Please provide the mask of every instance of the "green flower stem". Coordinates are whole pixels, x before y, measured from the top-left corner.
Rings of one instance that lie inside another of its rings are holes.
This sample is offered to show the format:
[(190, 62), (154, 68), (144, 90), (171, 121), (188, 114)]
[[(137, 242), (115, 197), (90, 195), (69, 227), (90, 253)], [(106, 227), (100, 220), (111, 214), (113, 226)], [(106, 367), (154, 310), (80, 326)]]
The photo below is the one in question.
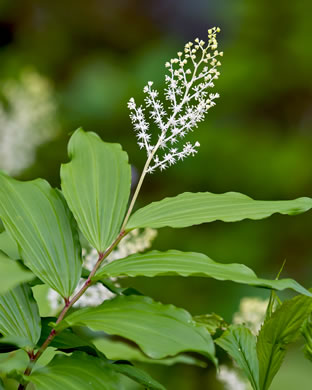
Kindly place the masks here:
[[(74, 295), (72, 299), (65, 299), (65, 305), (58, 318), (57, 317), (56, 326), (63, 320), (66, 315), (68, 311), (79, 299), (85, 292), (89, 288), (92, 283), (92, 278), (101, 265), (103, 261), (113, 250), (127, 233), (122, 229), (118, 236), (108, 249), (104, 252), (100, 253), (97, 262), (92, 270), (84, 284), (78, 292)], [(30, 361), (24, 373), (24, 376), (29, 376), (36, 362), (40, 357), (49, 345), (52, 342), (56, 335), (62, 331), (57, 331), (53, 328), (47, 338), (35, 354), (30, 355)], [(22, 390), (26, 389), (27, 385), (20, 384), (17, 390)]]

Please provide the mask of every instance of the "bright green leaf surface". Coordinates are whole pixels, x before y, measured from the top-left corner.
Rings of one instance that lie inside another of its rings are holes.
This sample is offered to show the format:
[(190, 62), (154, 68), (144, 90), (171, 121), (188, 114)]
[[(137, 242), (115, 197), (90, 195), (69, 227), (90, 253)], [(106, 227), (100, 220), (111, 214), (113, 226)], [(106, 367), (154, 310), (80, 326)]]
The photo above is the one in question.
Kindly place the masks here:
[(189, 313), (183, 309), (177, 308), (172, 305), (165, 305), (154, 301), (150, 298), (146, 297), (145, 296), (120, 296), (116, 298), (105, 302), (97, 307), (81, 309), (71, 314), (65, 319), (64, 324), (68, 326), (80, 325), (87, 326), (96, 331), (103, 331), (109, 334), (122, 336), (136, 343), (143, 351), (147, 355), (152, 358), (159, 359), (186, 351), (193, 351), (201, 353), (214, 360), (214, 346), (209, 332), (203, 327), (196, 325)]
[(34, 347), (39, 339), (41, 330), (41, 322), (37, 305), (33, 298), (31, 288), (25, 284), (16, 287), (0, 297), (0, 333), (4, 336), (12, 337), (18, 339), (22, 342), (24, 347)]
[(154, 251), (147, 252), (143, 254), (135, 254), (123, 259), (113, 261), (101, 268), (94, 278), (96, 280), (107, 277), (132, 276), (144, 276), (151, 277), (163, 275), (170, 275), (193, 276), (211, 277), (220, 280), (228, 280), (249, 285), (266, 287), (279, 290), (290, 288), (300, 293), (311, 296), (311, 293), (292, 279), (269, 280), (258, 278), (256, 274), (249, 268), (241, 264), (224, 264), (215, 262), (203, 254), (171, 250), (166, 252)]
[(258, 336), (257, 347), (257, 352), (260, 370), (260, 390), (267, 390), (280, 367), (286, 353), (286, 348), (288, 344), (294, 342), (300, 334), (300, 329), (304, 321), (311, 311), (312, 305), (312, 299), (304, 296), (298, 296), (290, 300), (284, 302), (263, 325)]
[(42, 179), (26, 182), (18, 181), (0, 173), (0, 215), (7, 231), (18, 244), (21, 257), (29, 268), (43, 281), (58, 292), (64, 297), (69, 297), (74, 290), (79, 280), (81, 272), (81, 250), (75, 221), (60, 191), (52, 189), (48, 183)]
[(68, 151), (71, 161), (61, 167), (62, 191), (78, 223), (80, 229), (91, 245), (101, 252), (111, 244), (118, 234), (123, 220), (130, 193), (131, 172), (127, 154), (122, 150), (120, 145), (103, 142), (96, 134), (78, 129), (71, 138), (68, 147)]
[(249, 329), (241, 325), (232, 325), (225, 331), (221, 337), (216, 340), (216, 343), (228, 353), (235, 361), (238, 365), (244, 372), (248, 378), (254, 390), (259, 390), (259, 368), (256, 350), (256, 338)]
[(181, 354), (171, 358), (157, 359), (152, 359), (147, 356), (139, 349), (127, 343), (120, 341), (112, 340), (106, 337), (107, 338), (97, 338), (92, 341), (94, 345), (100, 352), (104, 353), (107, 358), (113, 360), (123, 360), (134, 361), (152, 364), (157, 364), (169, 366), (179, 363), (183, 364), (194, 365), (205, 367), (206, 365), (204, 362), (191, 356)]
[(0, 252), (0, 294), (4, 294), (7, 291), (11, 289), (21, 283), (27, 282), (33, 279), (34, 275), (30, 272), (22, 268), (16, 261), (9, 258), (5, 255)]
[(175, 228), (180, 228), (220, 220), (226, 222), (233, 222), (245, 219), (263, 219), (275, 213), (294, 215), (304, 212), (312, 208), (312, 199), (308, 198), (299, 198), (294, 200), (284, 201), (256, 201), (245, 195), (238, 193), (230, 192), (223, 194), (206, 193), (184, 193), (172, 198), (166, 198), (160, 201), (151, 203), (135, 212), (131, 217), (127, 225), (128, 230), (145, 227), (158, 228), (167, 226)]
[(30, 375), (29, 380), (36, 385), (36, 390), (119, 390), (123, 390), (123, 387), (120, 382), (121, 375), (116, 372), (111, 365), (106, 363), (98, 358), (93, 357), (82, 353), (75, 353), (69, 357), (61, 355), (56, 355), (50, 364), (35, 371)]

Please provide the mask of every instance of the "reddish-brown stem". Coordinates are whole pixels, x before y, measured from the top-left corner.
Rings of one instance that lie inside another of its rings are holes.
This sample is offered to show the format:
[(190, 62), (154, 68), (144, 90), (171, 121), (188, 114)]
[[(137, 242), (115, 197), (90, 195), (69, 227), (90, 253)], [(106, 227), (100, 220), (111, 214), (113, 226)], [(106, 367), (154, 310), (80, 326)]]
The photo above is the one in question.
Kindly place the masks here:
[[(71, 299), (67, 298), (64, 298), (65, 302), (65, 306), (59, 315), (57, 319), (56, 324), (57, 325), (63, 320), (68, 311), (79, 299), (84, 293), (92, 283), (92, 277), (93, 277), (105, 258), (109, 255), (118, 244), (121, 240), (126, 234), (126, 233), (123, 229), (116, 239), (111, 245), (105, 252), (99, 252), (99, 256), (97, 262), (83, 285), (77, 293)], [(58, 333), (54, 327), (47, 338), (35, 354), (33, 352), (29, 355), (30, 361), (24, 373), (25, 376), (29, 376), (35, 363), (43, 353)], [(25, 390), (27, 385), (20, 384), (17, 390)]]

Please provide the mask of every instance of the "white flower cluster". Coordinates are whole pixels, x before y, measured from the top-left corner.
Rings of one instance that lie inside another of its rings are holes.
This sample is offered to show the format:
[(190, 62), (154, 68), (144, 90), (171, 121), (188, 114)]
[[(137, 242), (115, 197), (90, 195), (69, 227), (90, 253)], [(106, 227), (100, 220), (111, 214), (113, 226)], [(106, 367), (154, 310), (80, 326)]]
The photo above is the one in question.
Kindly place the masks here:
[[(188, 42), (184, 48), (184, 52), (178, 52), (177, 57), (164, 64), (170, 73), (165, 76), (166, 87), (164, 93), (168, 108), (167, 112), (159, 97), (159, 92), (153, 88), (153, 82), (149, 81), (142, 91), (146, 94), (145, 101), (145, 107), (136, 105), (135, 101), (132, 97), (127, 105), (131, 111), (130, 118), (133, 124), (139, 147), (145, 149), (150, 160), (150, 164), (145, 170), (151, 174), (157, 168), (163, 170), (190, 155), (194, 155), (200, 145), (199, 142), (191, 143), (186, 141), (180, 148), (176, 145), (182, 139), (202, 121), (210, 108), (215, 105), (214, 100), (219, 97), (219, 93), (208, 93), (208, 89), (214, 87), (214, 82), (220, 75), (218, 68), (221, 64), (217, 57), (224, 55), (217, 50), (218, 45), (216, 36), (220, 28), (208, 29), (208, 43), (196, 38), (194, 42)], [(159, 132), (157, 142), (153, 143), (150, 128), (150, 123), (146, 120), (145, 109), (149, 111), (149, 118), (158, 128)], [(156, 152), (159, 148), (163, 150), (162, 154)]]
[[(156, 238), (157, 232), (155, 229), (147, 228), (143, 230), (136, 229), (130, 232), (119, 244), (115, 250), (110, 253), (106, 260), (106, 263), (125, 257), (138, 252), (142, 252), (151, 247), (152, 242)], [(77, 307), (96, 306), (100, 304), (104, 301), (114, 297), (113, 293), (100, 283), (96, 283), (88, 288), (88, 289), (73, 306)], [(83, 249), (83, 265), (87, 270), (91, 271), (95, 265), (98, 259), (98, 252), (93, 248), (90, 250)], [(50, 288), (48, 295), (48, 299), (50, 306), (54, 313), (58, 311), (62, 308), (64, 303), (62, 297), (54, 290)], [(74, 293), (75, 294), (79, 291), (85, 281), (84, 279), (81, 279)]]
[(249, 297), (245, 297), (240, 301), (239, 312), (235, 313), (233, 317), (233, 324), (243, 324), (250, 329), (253, 334), (257, 336), (258, 333), (265, 318), (267, 307), (270, 300), (264, 300), (255, 297), (251, 298)]
[(0, 103), (0, 169), (4, 170), (11, 175), (17, 175), (33, 163), (36, 149), (39, 145), (51, 139), (57, 133), (57, 127), (55, 119), (56, 115), (56, 106), (53, 100), (51, 87), (47, 80), (36, 73), (31, 71), (27, 71), (22, 74), (19, 81), (10, 80), (3, 84), (1, 90), (2, 95), (7, 104), (5, 105)]

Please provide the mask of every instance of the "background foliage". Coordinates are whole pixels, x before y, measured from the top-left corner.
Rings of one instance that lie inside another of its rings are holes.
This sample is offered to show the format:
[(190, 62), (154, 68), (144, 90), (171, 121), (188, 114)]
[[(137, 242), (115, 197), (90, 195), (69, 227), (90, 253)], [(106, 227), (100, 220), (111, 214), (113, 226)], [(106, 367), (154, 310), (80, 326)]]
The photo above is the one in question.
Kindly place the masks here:
[[(129, 0), (101, 1), (97, 0), (56, 2), (29, 0), (0, 0), (0, 78), (3, 83), (9, 79), (19, 79), (25, 70), (32, 69), (51, 81), (57, 106), (55, 137), (38, 149), (34, 163), (17, 176), (22, 179), (45, 178), (54, 186), (59, 186), (59, 164), (68, 160), (66, 148), (69, 133), (81, 125), (88, 131), (97, 131), (106, 142), (119, 142), (128, 153), (135, 173), (141, 169), (146, 155), (138, 151), (125, 104), (131, 95), (143, 100), (142, 87), (151, 78), (159, 88), (164, 84), (164, 64), (185, 42), (197, 36), (205, 40), (207, 28), (216, 25), (221, 26), (220, 49), (225, 52), (221, 76), (216, 89), (222, 96), (195, 135), (202, 145), (197, 156), (160, 174), (156, 173), (147, 179), (137, 206), (185, 191), (243, 192), (255, 199), (291, 199), (312, 194), (311, 134), (312, 116), (312, 81), (310, 73), (312, 68), (310, 2), (306, 0), (291, 2), (264, 0), (260, 2), (198, 0), (190, 2), (175, 0), (142, 1), (133, 2)], [(155, 245), (162, 250), (174, 248), (205, 253), (215, 260), (243, 263), (253, 268), (260, 277), (274, 278), (283, 261), (287, 260), (283, 276), (290, 276), (306, 286), (311, 286), (311, 214), (289, 218), (278, 215), (262, 221), (245, 221), (234, 224), (216, 223), (173, 231), (168, 228), (160, 230)], [(267, 297), (267, 291), (230, 283), (197, 278), (173, 278), (160, 277), (151, 279), (139, 278), (130, 282), (145, 294), (165, 303), (172, 303), (185, 308), (194, 314), (216, 311), (229, 321), (238, 307), (240, 297), (248, 295)], [(222, 385), (214, 382), (215, 371), (177, 365), (169, 368), (153, 368), (155, 376), (169, 389), (203, 389), (203, 382), (207, 388), (222, 389)], [(272, 389), (292, 388), (292, 376), (301, 389), (308, 389), (310, 367), (299, 350), (294, 349), (272, 385)], [(1, 91), (1, 101), (7, 102)]]

